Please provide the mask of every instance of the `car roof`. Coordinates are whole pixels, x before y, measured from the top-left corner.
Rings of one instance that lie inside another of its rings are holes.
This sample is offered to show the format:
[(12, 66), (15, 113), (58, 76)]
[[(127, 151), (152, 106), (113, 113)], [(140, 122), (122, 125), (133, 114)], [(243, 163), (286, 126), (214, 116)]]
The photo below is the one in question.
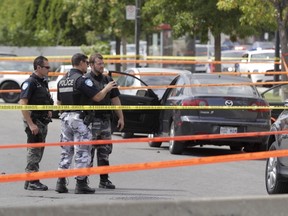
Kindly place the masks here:
[(14, 57), (18, 55), (11, 53), (6, 53), (0, 52), (0, 56), (13, 56), (11, 57), (15, 56)]
[(130, 68), (125, 71), (126, 72), (133, 70), (136, 73), (143, 73), (141, 72), (150, 73), (161, 73), (165, 72), (172, 73), (191, 73), (190, 71), (186, 70), (177, 69), (169, 68), (148, 68), (145, 67), (141, 68)]
[(261, 50), (256, 50), (246, 51), (245, 54), (247, 53), (250, 54), (265, 53), (273, 53), (276, 51), (272, 49), (263, 49)]
[(198, 73), (191, 73), (190, 75), (184, 74), (183, 75), (181, 74), (180, 76), (190, 76), (191, 79), (215, 79), (215, 84), (219, 78), (222, 78), (227, 80), (231, 80), (231, 83), (236, 82), (247, 82), (252, 83), (251, 79), (247, 77), (236, 76), (223, 74), (216, 74)]

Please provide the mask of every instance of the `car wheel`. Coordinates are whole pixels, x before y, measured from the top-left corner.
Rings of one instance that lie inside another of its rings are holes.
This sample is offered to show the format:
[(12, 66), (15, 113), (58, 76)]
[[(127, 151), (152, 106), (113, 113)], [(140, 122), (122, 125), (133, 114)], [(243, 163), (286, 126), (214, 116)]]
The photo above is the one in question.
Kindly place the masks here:
[[(184, 149), (184, 143), (180, 141), (170, 140), (169, 143), (169, 150), (171, 154), (182, 154), (182, 153)], [(173, 120), (170, 126), (170, 134), (169, 132), (170, 137), (174, 137), (175, 135), (175, 126)]]
[(131, 132), (124, 132), (122, 133), (121, 134), (122, 138), (129, 138), (133, 137), (133, 133)]
[[(277, 194), (288, 193), (288, 186), (287, 182), (283, 181), (280, 181), (279, 177), (279, 169), (278, 158), (276, 157), (271, 157), (267, 159), (266, 166), (265, 178), (266, 188), (268, 194)], [(269, 151), (277, 150), (276, 149), (274, 145), (275, 141), (270, 148)]]
[[(148, 142), (149, 146), (152, 147), (160, 147), (162, 143), (163, 142), (157, 142), (152, 141)], [(148, 134), (148, 138), (153, 138), (157, 136), (154, 134)]]
[[(3, 100), (7, 103), (17, 103), (19, 101), (20, 97), (20, 93), (10, 92), (8, 93), (2, 93), (1, 96)], [(1, 85), (1, 90), (7, 90), (16, 89), (20, 89), (20, 87), (16, 82), (11, 81), (3, 83), (2, 87)]]

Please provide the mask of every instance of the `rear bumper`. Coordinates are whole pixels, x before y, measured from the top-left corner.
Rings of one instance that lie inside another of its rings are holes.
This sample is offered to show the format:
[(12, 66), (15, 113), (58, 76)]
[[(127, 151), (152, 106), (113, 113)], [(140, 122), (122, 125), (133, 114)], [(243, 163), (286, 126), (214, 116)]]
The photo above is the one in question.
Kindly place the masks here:
[[(176, 135), (190, 135), (213, 134), (220, 134), (220, 127), (232, 127), (237, 128), (237, 133), (254, 132), (261, 132), (270, 130), (270, 122), (267, 122), (267, 124), (262, 123), (236, 122), (221, 122), (223, 123), (216, 122), (188, 120), (183, 117), (180, 122), (176, 125)], [(214, 143), (220, 142), (223, 144), (227, 144), (227, 143), (231, 144), (231, 140), (234, 143), (260, 143), (265, 144), (268, 138), (268, 134), (267, 136), (260, 136), (242, 137), (228, 138), (224, 138), (212, 140), (203, 140), (206, 144), (207, 142)]]

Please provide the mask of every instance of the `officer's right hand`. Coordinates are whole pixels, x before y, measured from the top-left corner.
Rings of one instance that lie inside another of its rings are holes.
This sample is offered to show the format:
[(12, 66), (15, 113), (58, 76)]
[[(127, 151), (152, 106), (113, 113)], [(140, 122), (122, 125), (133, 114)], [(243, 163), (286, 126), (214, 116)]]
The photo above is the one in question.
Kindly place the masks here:
[(39, 129), (37, 125), (35, 124), (31, 124), (33, 125), (29, 125), (29, 127), (31, 131), (31, 132), (33, 135), (37, 135), (39, 133)]
[(108, 91), (109, 91), (115, 88), (118, 88), (117, 83), (114, 81), (109, 82), (105, 87)]

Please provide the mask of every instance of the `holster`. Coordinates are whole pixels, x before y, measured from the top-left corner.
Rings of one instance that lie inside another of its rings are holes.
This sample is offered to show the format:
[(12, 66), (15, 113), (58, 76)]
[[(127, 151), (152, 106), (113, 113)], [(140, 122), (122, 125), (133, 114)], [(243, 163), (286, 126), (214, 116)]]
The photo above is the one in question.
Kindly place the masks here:
[(83, 123), (88, 126), (93, 122), (94, 116), (94, 112), (92, 111), (88, 111), (84, 112), (81, 112), (81, 113), (79, 117), (81, 119), (83, 119)]

